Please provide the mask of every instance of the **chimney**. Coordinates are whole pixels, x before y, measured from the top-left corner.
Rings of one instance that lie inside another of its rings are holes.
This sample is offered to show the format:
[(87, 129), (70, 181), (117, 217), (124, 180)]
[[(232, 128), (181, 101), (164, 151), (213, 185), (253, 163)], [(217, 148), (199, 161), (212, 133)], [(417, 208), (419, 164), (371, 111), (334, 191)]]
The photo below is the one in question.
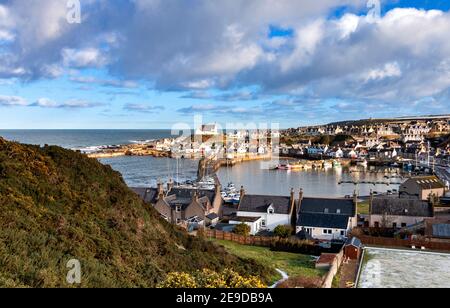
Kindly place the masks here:
[(167, 184), (167, 191), (169, 192), (173, 189), (174, 185), (174, 183), (172, 179), (171, 178)]
[(195, 190), (193, 196), (193, 200), (192, 198), (193, 202), (198, 202), (199, 198), (198, 192), (199, 191)]
[(304, 193), (303, 188), (300, 188), (299, 197), (298, 203), (297, 214), (299, 214), (301, 209), (302, 202), (304, 197)]
[(356, 189), (354, 192), (353, 199), (355, 210), (355, 217), (359, 216), (358, 215), (358, 195)]
[(242, 202), (243, 197), (244, 199), (245, 191), (244, 186), (241, 186), (240, 194), (240, 198)]
[(157, 186), (158, 199), (162, 199), (164, 196), (164, 190), (163, 185), (159, 180)]

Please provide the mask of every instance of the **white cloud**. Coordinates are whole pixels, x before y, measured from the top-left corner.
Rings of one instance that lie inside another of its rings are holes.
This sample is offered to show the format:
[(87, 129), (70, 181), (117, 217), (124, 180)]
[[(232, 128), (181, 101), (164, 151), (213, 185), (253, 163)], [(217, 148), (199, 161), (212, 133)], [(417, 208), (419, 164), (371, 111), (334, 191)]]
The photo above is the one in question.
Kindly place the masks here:
[(100, 50), (93, 48), (86, 48), (81, 50), (69, 49), (62, 49), (62, 56), (64, 65), (68, 67), (80, 68), (93, 67), (100, 67), (104, 66), (107, 62), (106, 57), (102, 54)]
[(403, 74), (398, 64), (398, 63), (393, 62), (395, 63), (387, 63), (383, 68), (379, 69), (373, 69), (368, 72), (366, 78), (366, 82), (372, 80), (381, 80), (386, 78), (395, 77), (399, 77)]
[(28, 104), (27, 100), (21, 97), (15, 96), (10, 96), (0, 95), (0, 106), (12, 107), (13, 106), (24, 106), (28, 105)]

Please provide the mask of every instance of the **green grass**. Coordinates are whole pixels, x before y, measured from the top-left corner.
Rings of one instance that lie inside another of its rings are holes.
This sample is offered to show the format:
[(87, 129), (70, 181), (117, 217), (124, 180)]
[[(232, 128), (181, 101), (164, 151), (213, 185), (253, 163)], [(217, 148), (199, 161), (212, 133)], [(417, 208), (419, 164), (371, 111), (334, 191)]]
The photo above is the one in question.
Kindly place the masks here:
[[(314, 259), (310, 256), (300, 254), (283, 252), (275, 252), (270, 250), (269, 248), (253, 246), (242, 245), (229, 241), (217, 240), (213, 240), (214, 243), (224, 246), (226, 250), (232, 254), (245, 259), (251, 259), (275, 269), (279, 269), (286, 272), (291, 277), (303, 276), (308, 277), (320, 277), (324, 275), (324, 271), (315, 269)], [(282, 277), (278, 274), (271, 277), (273, 282), (278, 281)]]
[(363, 215), (369, 215), (370, 204), (369, 201), (363, 201), (365, 202), (358, 203), (358, 214)]

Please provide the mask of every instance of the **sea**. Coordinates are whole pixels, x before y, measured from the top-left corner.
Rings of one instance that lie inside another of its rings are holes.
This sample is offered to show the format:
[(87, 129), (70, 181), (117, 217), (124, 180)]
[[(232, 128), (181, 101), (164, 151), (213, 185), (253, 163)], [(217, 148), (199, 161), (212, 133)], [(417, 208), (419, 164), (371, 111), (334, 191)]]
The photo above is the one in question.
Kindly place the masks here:
[[(323, 170), (314, 170), (298, 172), (276, 171), (267, 169), (267, 164), (257, 161), (244, 163), (228, 168), (224, 168), (219, 171), (218, 176), (224, 186), (231, 181), (238, 187), (243, 186), (248, 193), (274, 195), (289, 195), (291, 188), (299, 189), (303, 188), (306, 196), (319, 197), (342, 197), (353, 194), (355, 190), (361, 195), (368, 195), (371, 189), (383, 194), (389, 190), (398, 189), (399, 185), (340, 183), (344, 182), (397, 182), (401, 179), (387, 179), (395, 170), (387, 169), (358, 167)], [(173, 137), (170, 130), (0, 130), (0, 135), (8, 140), (29, 144), (42, 145), (55, 145), (74, 150), (78, 150), (89, 153), (105, 146), (122, 145), (164, 138)], [(166, 182), (170, 179), (179, 182), (194, 180), (197, 176), (198, 160), (145, 157), (125, 157), (120, 157), (99, 159), (100, 162), (111, 167), (121, 173), (126, 183), (131, 187), (154, 187), (159, 181)]]

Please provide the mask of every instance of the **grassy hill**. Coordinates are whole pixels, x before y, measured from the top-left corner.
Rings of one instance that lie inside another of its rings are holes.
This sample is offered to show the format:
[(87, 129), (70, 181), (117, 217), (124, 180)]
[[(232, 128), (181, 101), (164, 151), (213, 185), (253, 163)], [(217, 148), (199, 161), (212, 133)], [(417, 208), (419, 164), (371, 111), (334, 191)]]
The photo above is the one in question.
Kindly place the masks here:
[(66, 282), (67, 269), (66, 264), (71, 259), (78, 259), (82, 266), (82, 287), (153, 287), (171, 271), (189, 272), (204, 268), (219, 270), (230, 267), (242, 274), (260, 275), (264, 280), (274, 274), (262, 265), (230, 255), (223, 249), (201, 239), (191, 237), (160, 219), (158, 214), (128, 189), (119, 173), (81, 154), (56, 147), (43, 147), (24, 145), (0, 139), (0, 287), (69, 287)]

